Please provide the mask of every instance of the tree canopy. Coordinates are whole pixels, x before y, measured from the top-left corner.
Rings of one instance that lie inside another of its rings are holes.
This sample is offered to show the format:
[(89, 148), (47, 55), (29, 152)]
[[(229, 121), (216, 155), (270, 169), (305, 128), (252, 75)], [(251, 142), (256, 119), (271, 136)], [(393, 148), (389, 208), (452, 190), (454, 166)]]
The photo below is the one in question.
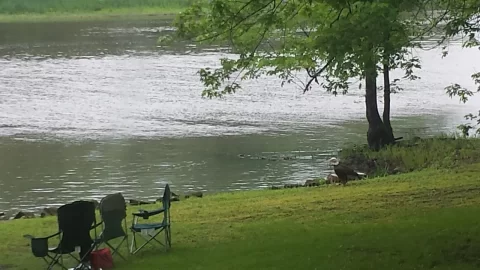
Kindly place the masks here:
[[(480, 0), (467, 0), (463, 1), (457, 1), (450, 11), (450, 16), (446, 21), (444, 40), (460, 35), (466, 37), (463, 46), (466, 47), (477, 47), (480, 51), (480, 43), (479, 39), (480, 31)], [(453, 84), (447, 87), (446, 90), (449, 96), (458, 96), (461, 102), (467, 102), (469, 97), (473, 96), (475, 92), (480, 92), (480, 71), (471, 75), (471, 77), (477, 86), (477, 89), (472, 91), (458, 84)], [(468, 136), (470, 135), (470, 130), (475, 130), (475, 134), (480, 135), (480, 106), (478, 113), (465, 115), (465, 119), (470, 120), (474, 123), (470, 124), (463, 124), (458, 126), (463, 135)]]
[[(422, 45), (417, 42), (425, 37), (443, 20), (450, 8), (450, 0), (368, 0), (351, 2), (343, 0), (206, 0), (196, 2), (186, 11), (180, 14), (175, 22), (177, 38), (191, 40), (201, 43), (220, 43), (230, 46), (237, 55), (237, 59), (221, 58), (221, 67), (216, 69), (206, 68), (200, 70), (200, 79), (205, 87), (203, 95), (209, 97), (218, 97), (238, 91), (241, 87), (241, 80), (258, 78), (263, 75), (279, 76), (286, 83), (290, 83), (297, 79), (297, 74), (301, 72), (308, 75), (308, 80), (303, 83), (303, 90), (308, 91), (316, 83), (333, 94), (346, 93), (351, 86), (351, 79), (356, 78), (365, 81), (366, 105), (366, 115), (369, 125), (367, 140), (370, 146), (375, 149), (395, 141), (389, 118), (391, 85), (389, 74), (390, 69), (401, 68), (405, 70), (405, 78), (416, 79), (412, 69), (420, 67), (419, 60), (411, 55), (409, 48)], [(379, 72), (384, 72), (385, 101), (383, 121), (378, 113), (376, 80)]]
[[(193, 40), (202, 43), (223, 42), (232, 47), (235, 53), (239, 54), (239, 59), (222, 59), (222, 68), (214, 70), (207, 68), (201, 71), (201, 78), (206, 87), (203, 93), (207, 97), (222, 96), (228, 93), (233, 93), (241, 87), (236, 81), (225, 84), (235, 73), (241, 73), (238, 80), (256, 78), (262, 75), (275, 75), (291, 83), (298, 71), (306, 71), (312, 80), (307, 81), (304, 90), (309, 90), (313, 81), (322, 75), (327, 82), (321, 85), (335, 94), (347, 91), (348, 87), (345, 82), (350, 78), (363, 75), (364, 65), (367, 59), (373, 58), (377, 62), (382, 61), (381, 50), (389, 50), (388, 54), (397, 56), (390, 60), (396, 61), (401, 57), (400, 53), (407, 53), (405, 48), (412, 45), (412, 40), (420, 31), (420, 23), (414, 19), (400, 19), (403, 14), (414, 7), (414, 1), (361, 1), (351, 4), (345, 1), (324, 1), (302, 0), (290, 1), (268, 0), (248, 0), (238, 1), (213, 0), (197, 2), (189, 9), (178, 17), (175, 25), (181, 38)], [(405, 63), (404, 68), (413, 67)], [(413, 16), (419, 17), (420, 11)], [(416, 23), (417, 29), (411, 26)]]

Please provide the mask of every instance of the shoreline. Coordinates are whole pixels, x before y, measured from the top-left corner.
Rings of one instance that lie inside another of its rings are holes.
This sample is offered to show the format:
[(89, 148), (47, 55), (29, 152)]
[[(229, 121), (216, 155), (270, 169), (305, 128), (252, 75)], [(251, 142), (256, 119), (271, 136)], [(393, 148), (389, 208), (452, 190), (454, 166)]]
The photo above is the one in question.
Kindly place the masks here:
[[(13, 221), (11, 220), (23, 219), (42, 218), (50, 216), (56, 216), (58, 208), (65, 204), (78, 200), (87, 201), (91, 201), (96, 205), (97, 211), (100, 200), (83, 198), (79, 198), (57, 205), (47, 205), (36, 207), (39, 208), (34, 210), (30, 209), (15, 209), (17, 210), (8, 209), (0, 210), (0, 222)], [(330, 174), (324, 179), (321, 178), (306, 180), (304, 184), (295, 184), (273, 185), (263, 189), (256, 189), (240, 191), (219, 192), (208, 194), (208, 196), (231, 194), (237, 192), (264, 191), (286, 189), (307, 188), (338, 184), (338, 179), (332, 181), (332, 174)], [(172, 191), (171, 194), (171, 202), (183, 202), (191, 198), (203, 198), (205, 194), (201, 191), (197, 191), (189, 192), (179, 195)], [(162, 201), (160, 196), (154, 200), (138, 198), (125, 198), (128, 206), (133, 207), (144, 205), (155, 205)]]
[[(396, 145), (377, 152), (370, 151), (366, 145), (358, 145), (350, 148), (346, 147), (339, 150), (338, 157), (348, 166), (357, 171), (365, 174), (366, 179), (351, 180), (348, 182), (362, 182), (366, 180), (376, 180), (395, 175), (403, 176), (413, 172), (440, 168), (452, 170), (458, 166), (462, 166), (480, 163), (480, 139), (474, 138), (456, 138), (452, 136), (439, 136), (431, 138), (423, 138), (417, 137), (407, 140), (399, 141)], [(259, 191), (268, 191), (295, 189), (307, 189), (313, 187), (325, 187), (338, 185), (338, 178), (332, 169), (329, 174), (306, 179), (300, 183), (283, 183), (272, 184), (265, 188), (246, 190), (240, 192)], [(43, 217), (42, 214), (51, 215), (52, 209), (57, 208), (63, 204), (57, 205), (39, 205), (34, 209), (22, 209), (18, 208), (0, 209), (0, 222), (22, 218)], [(238, 192), (239, 191), (224, 191), (205, 194), (200, 191), (183, 192), (178, 190), (173, 190), (172, 195), (175, 201), (184, 201), (190, 197), (207, 197)], [(147, 204), (155, 204), (158, 198), (143, 198), (139, 196), (128, 198), (131, 206)], [(98, 199), (78, 198), (82, 200), (92, 200), (98, 203)]]
[(38, 13), (5, 14), (0, 14), (0, 23), (22, 23), (45, 22), (75, 22), (98, 21), (117, 21), (127, 19), (133, 20), (138, 19), (156, 18), (165, 19), (172, 19), (181, 12), (185, 10), (185, 8), (163, 8), (159, 7), (157, 8), (122, 8), (96, 11), (60, 12)]
[[(228, 268), (232, 262), (219, 259), (204, 260), (205, 256), (224, 258), (233, 251), (238, 251), (240, 257), (233, 263), (241, 269), (253, 265), (268, 265), (290, 255), (293, 263), (278, 269), (312, 269), (320, 266), (327, 269), (344, 267), (344, 258), (334, 254), (347, 254), (356, 265), (375, 248), (395, 253), (395, 257), (383, 256), (387, 261), (377, 263), (392, 269), (406, 269), (439, 261), (447, 244), (465, 250), (465, 243), (476, 243), (478, 239), (476, 232), (477, 218), (470, 213), (478, 210), (479, 194), (477, 174), (480, 170), (480, 162), (461, 166), (454, 170), (431, 168), (425, 170), (361, 181), (345, 186), (271, 190), (242, 191), (195, 198), (172, 204), (171, 217), (176, 250), (170, 254), (150, 256), (146, 255), (140, 259), (127, 253), (126, 246), (122, 250), (128, 257), (128, 261), (118, 261), (117, 269), (150, 269), (160, 261), (169, 268), (194, 268), (200, 265), (202, 269)], [(47, 216), (42, 219), (20, 219), (0, 223), (0, 239), (5, 245), (0, 250), (5, 257), (0, 266), (10, 265), (14, 269), (38, 269), (44, 262), (32, 255), (28, 241), (21, 235), (30, 234), (40, 237), (51, 234), (58, 225), (55, 216)], [(157, 209), (159, 205), (127, 206), (127, 222), (131, 222), (132, 214), (140, 208), (147, 210)], [(416, 252), (411, 252), (416, 248), (434, 250), (437, 257), (426, 256), (419, 258)], [(362, 253), (350, 253), (352, 246), (362, 247)], [(327, 256), (318, 260), (306, 260), (301, 256), (313, 257)], [(439, 239), (443, 240), (432, 246), (431, 238)], [(416, 242), (411, 244), (411, 235), (416, 237)], [(364, 266), (371, 265), (371, 260), (366, 260)], [(465, 237), (471, 237), (473, 241), (465, 242)], [(152, 222), (162, 220), (159, 215)], [(453, 239), (451, 235), (464, 235)], [(473, 259), (476, 253), (468, 252)], [(333, 248), (331, 242), (337, 243)]]

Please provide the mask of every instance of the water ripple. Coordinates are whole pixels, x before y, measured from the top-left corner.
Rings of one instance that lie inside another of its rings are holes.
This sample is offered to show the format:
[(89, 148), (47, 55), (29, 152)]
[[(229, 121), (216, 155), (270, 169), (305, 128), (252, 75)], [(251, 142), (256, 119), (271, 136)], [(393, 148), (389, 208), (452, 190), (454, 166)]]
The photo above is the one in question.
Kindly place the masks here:
[[(47, 205), (57, 205), (78, 198), (101, 199), (106, 193), (121, 192), (128, 198), (154, 200), (161, 196), (163, 186), (168, 182), (177, 193), (192, 191), (214, 192), (264, 188), (274, 184), (301, 183), (308, 179), (324, 176), (331, 171), (325, 161), (345, 144), (364, 140), (365, 129), (364, 94), (353, 79), (349, 94), (336, 97), (317, 87), (306, 93), (293, 84), (282, 87), (280, 79), (265, 77), (242, 83), (243, 90), (224, 99), (206, 99), (201, 97), (202, 88), (197, 71), (205, 67), (217, 67), (222, 57), (238, 57), (219, 47), (203, 48), (188, 43), (181, 46), (156, 47), (157, 34), (172, 30), (162, 22), (122, 23), (101, 23), (88, 22), (75, 24), (31, 24), (0, 25), (0, 31), (5, 37), (0, 46), (0, 152), (5, 154), (0, 156), (0, 206), (5, 209), (38, 208)], [(444, 87), (454, 82), (470, 87), (474, 86), (470, 75), (479, 69), (480, 52), (476, 50), (461, 50), (457, 43), (451, 46), (448, 58), (441, 59), (441, 49), (415, 52), (421, 58), (423, 70), (415, 74), (422, 78), (416, 81), (399, 81), (404, 90), (392, 97), (392, 112), (396, 133), (404, 135), (429, 134), (453, 130), (465, 113), (479, 109), (480, 95), (463, 105), (445, 95)], [(391, 78), (402, 78), (403, 72), (393, 71)], [(298, 72), (299, 81), (306, 81), (306, 75)], [(65, 35), (50, 35), (53, 28)], [(383, 97), (380, 91), (378, 103), (383, 106)], [(296, 156), (291, 160), (282, 160), (283, 156)]]

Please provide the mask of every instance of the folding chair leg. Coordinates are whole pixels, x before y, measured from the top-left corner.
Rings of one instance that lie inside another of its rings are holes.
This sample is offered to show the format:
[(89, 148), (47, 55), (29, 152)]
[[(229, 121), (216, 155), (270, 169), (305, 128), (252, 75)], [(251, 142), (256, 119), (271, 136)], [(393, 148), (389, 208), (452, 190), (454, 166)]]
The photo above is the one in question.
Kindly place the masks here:
[(49, 255), (49, 257), (53, 260), (49, 262), (45, 257), (42, 258), (46, 263), (48, 265), (47, 269), (50, 270), (52, 269), (55, 264), (55, 262)]
[(171, 247), (171, 241), (172, 237), (171, 239), (172, 234), (171, 233), (171, 228), (169, 224), (168, 227), (168, 245), (170, 249)]
[(128, 245), (129, 245), (128, 242), (129, 244), (128, 240), (129, 240), (128, 236), (128, 232), (127, 231), (125, 239), (126, 243), (127, 249), (129, 252), (129, 248)]
[(126, 230), (125, 237), (126, 244), (127, 248), (127, 250), (130, 254), (129, 250), (130, 252), (129, 247), (129, 243), (128, 230), (126, 218), (124, 220), (124, 226)]
[(165, 250), (168, 251), (171, 245), (170, 240), (170, 230), (168, 226), (165, 230), (164, 235), (165, 233)]
[(52, 270), (54, 266), (58, 264), (62, 269), (67, 270), (68, 270), (68, 268), (64, 266), (63, 261), (63, 256), (60, 254), (56, 254), (56, 255), (52, 257), (53, 256), (47, 255), (51, 260), (50, 262), (45, 258), (43, 258), (44, 260), (48, 265), (48, 270)]
[[(62, 254), (59, 255), (60, 262), (60, 266), (65, 269), (67, 268), (64, 266), (64, 262)], [(57, 262), (58, 264), (58, 259)]]
[[(132, 249), (132, 250), (131, 254), (133, 255), (135, 254), (145, 246), (151, 241), (151, 240), (152, 239), (148, 240), (144, 243), (138, 247), (137, 248), (136, 241), (134, 242), (135, 244), (135, 249)], [(135, 237), (134, 238), (135, 240)]]
[[(158, 240), (155, 238), (164, 230), (159, 230), (153, 235), (147, 235), (149, 236), (148, 240), (145, 236), (141, 235), (145, 238), (146, 242), (144, 243), (139, 247), (132, 251), (132, 254), (136, 254), (136, 253), (148, 244), (150, 243), (154, 244), (151, 242), (154, 241), (162, 245), (164, 244), (162, 243)], [(135, 233), (134, 235), (134, 240), (135, 238)]]
[(128, 238), (126, 237), (124, 237), (121, 242), (116, 246), (118, 247), (113, 247), (110, 243), (106, 242), (104, 243), (112, 249), (112, 256), (116, 253), (124, 260), (126, 260), (126, 258), (122, 256), (120, 252), (118, 250), (123, 243), (124, 242), (127, 240), (127, 245), (128, 243)]
[(131, 237), (133, 237), (130, 249), (130, 253), (133, 254), (134, 250), (138, 249), (137, 248), (136, 241), (136, 234), (137, 233), (133, 232), (133, 236)]

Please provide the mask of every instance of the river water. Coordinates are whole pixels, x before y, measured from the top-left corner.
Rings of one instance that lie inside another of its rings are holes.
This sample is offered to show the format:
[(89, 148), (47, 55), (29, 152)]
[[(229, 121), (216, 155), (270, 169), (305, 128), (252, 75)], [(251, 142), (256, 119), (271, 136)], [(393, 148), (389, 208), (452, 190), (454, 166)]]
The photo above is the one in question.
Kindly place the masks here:
[[(165, 183), (170, 183), (174, 192), (181, 193), (196, 190), (212, 192), (264, 188), (270, 185), (295, 182), (324, 176), (330, 171), (325, 161), (343, 146), (365, 142), (364, 100), (362, 91), (354, 86), (348, 95), (335, 97), (317, 88), (305, 94), (295, 85), (280, 86), (279, 79), (267, 77), (244, 83), (244, 90), (224, 99), (202, 99), (201, 94), (202, 86), (196, 73), (199, 68), (218, 65), (218, 59), (229, 55), (213, 48), (199, 49), (191, 44), (180, 44), (167, 48), (156, 47), (157, 36), (170, 30), (169, 19), (152, 18), (148, 19), (113, 22), (26, 23), (0, 24), (0, 210), (32, 209), (50, 205), (59, 205), (77, 199), (92, 198), (99, 199), (108, 193), (123, 192), (127, 198), (154, 199), (160, 197)], [(421, 57), (423, 69), (417, 73), (422, 80), (400, 82), (405, 90), (393, 96), (392, 111), (394, 128), (397, 136), (422, 136), (454, 131), (465, 113), (478, 110), (478, 97), (464, 105), (446, 95), (443, 88), (455, 82), (474, 87), (470, 75), (480, 69), (480, 51), (463, 49), (455, 42), (450, 45), (450, 55), (442, 60), (440, 49), (415, 52)]]

